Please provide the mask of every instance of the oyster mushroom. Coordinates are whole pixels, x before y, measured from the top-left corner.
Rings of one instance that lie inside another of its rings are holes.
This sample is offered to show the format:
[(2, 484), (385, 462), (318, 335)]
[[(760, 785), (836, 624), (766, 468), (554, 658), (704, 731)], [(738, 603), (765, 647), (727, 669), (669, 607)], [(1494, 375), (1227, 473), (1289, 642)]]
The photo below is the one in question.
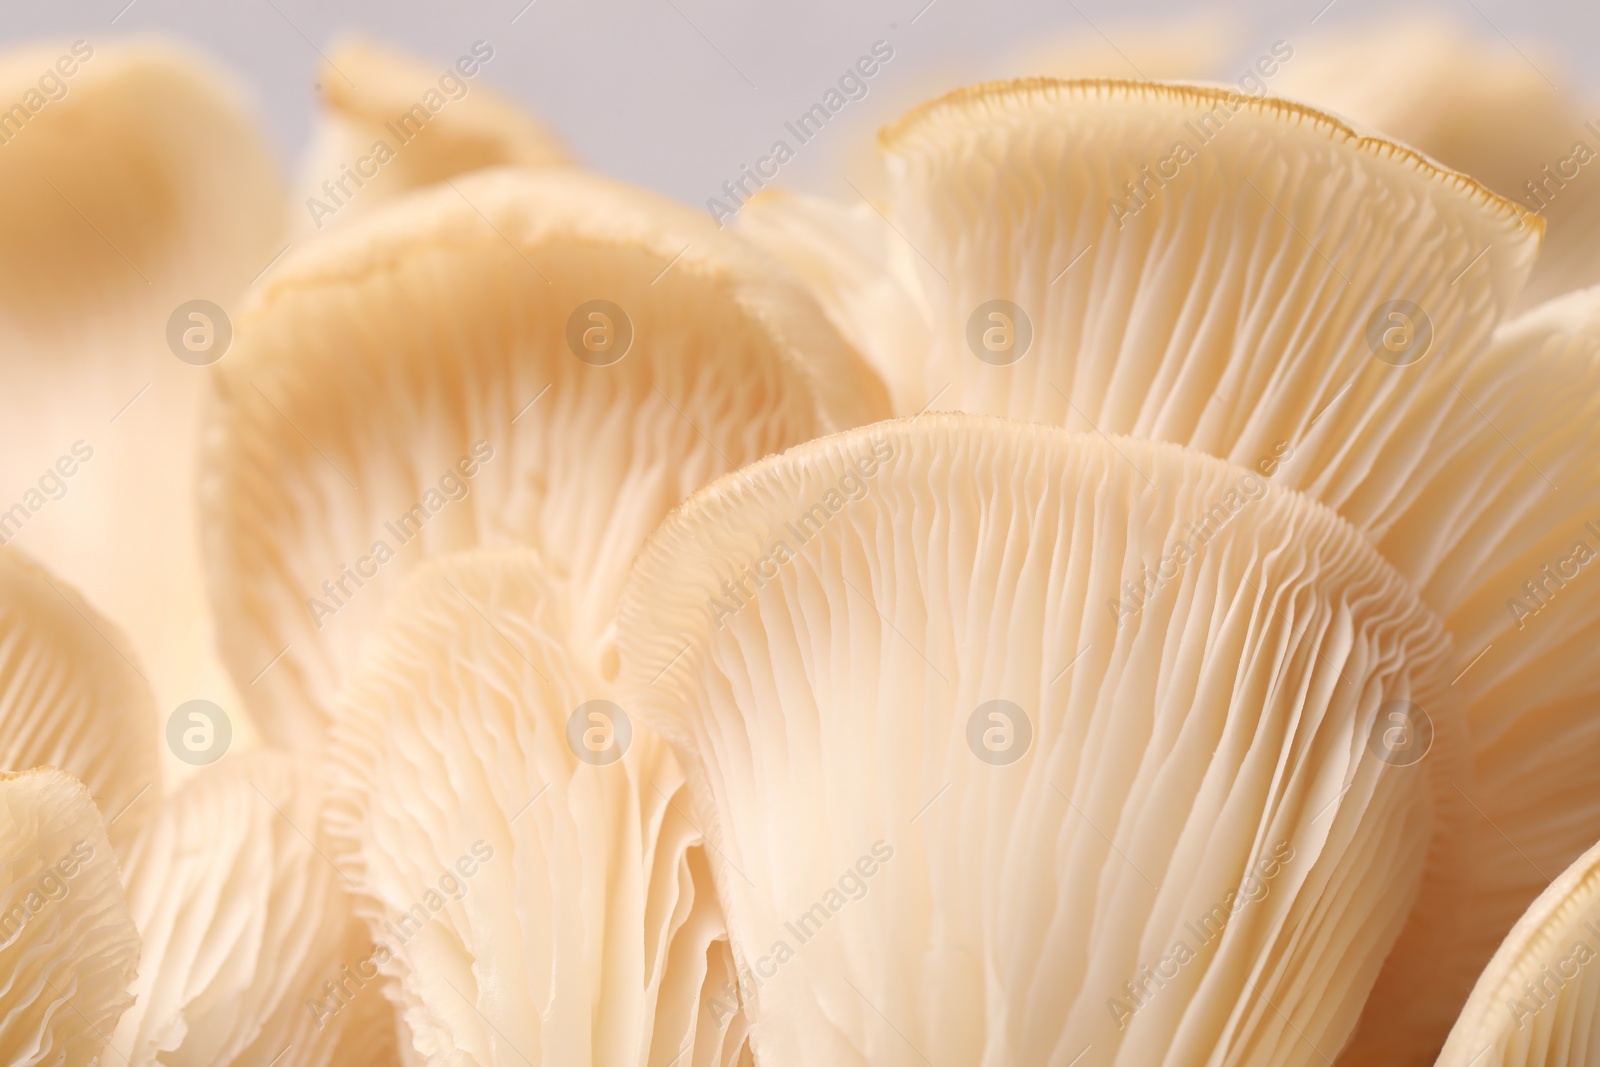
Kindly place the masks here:
[(408, 191), (477, 170), (506, 165), (549, 166), (571, 162), (556, 138), (524, 109), (484, 84), (483, 69), (494, 56), (494, 47), (480, 40), (453, 63), (432, 63), (362, 39), (348, 39), (333, 46), (317, 77), (322, 108), (301, 178), (301, 193), (291, 211), (296, 225), (306, 236), (335, 222), (342, 222)]
[[(1449, 392), (1449, 415), (1420, 475), (1427, 488), (1378, 538), (1378, 551), (1419, 584), (1424, 599), (1442, 613), (1456, 643), (1451, 675), (1470, 729), (1475, 770), (1471, 801), (1477, 851), (1463, 925), (1443, 957), (1416, 963), (1427, 972), (1403, 983), (1373, 1008), (1414, 1021), (1429, 1017), (1433, 1049), (1454, 1019), (1475, 977), (1534, 898), (1600, 836), (1600, 736), (1592, 711), (1600, 697), (1600, 675), (1590, 651), (1600, 637), (1600, 587), (1588, 571), (1600, 554), (1600, 483), (1594, 431), (1600, 412), (1600, 289), (1560, 297), (1505, 325)], [(1351, 1052), (1362, 1064), (1394, 1046), (1393, 1034), (1385, 1033)]]
[[(1525, 279), (1539, 243), (1542, 221), (1463, 176), (1309, 108), (1217, 89), (1107, 81), (1030, 80), (963, 89), (915, 110), (879, 136), (894, 187), (881, 222), (895, 232), (884, 240), (926, 321), (926, 342), (909, 330), (887, 351), (868, 348), (872, 331), (840, 301), (821, 296), (840, 329), (882, 369), (901, 415), (933, 406), (1171, 441), (1251, 467), (1285, 441), (1297, 452), (1283, 478), (1338, 508), (1353, 492), (1404, 494), (1408, 470), (1374, 468), (1372, 458), (1408, 412), (1407, 434), (1426, 438), (1435, 427), (1411, 411), (1426, 384), (1457, 372), (1483, 346)], [(1419, 334), (1398, 352), (1384, 348), (1393, 309), (1408, 311)]]
[(393, 949), (384, 963), (416, 1049), (427, 1061), (485, 1065), (539, 1063), (724, 1065), (739, 1052), (737, 993), (719, 1013), (707, 999), (730, 982), (726, 936), (697, 825), (676, 759), (664, 744), (614, 702), (614, 691), (565, 646), (574, 627), (531, 550), (480, 551), (445, 556), (419, 567), (396, 596), (347, 684), (330, 732), (335, 784), (327, 819), (341, 869), (352, 871), (372, 936)]
[(119, 879), (117, 863), (95, 804), (83, 784), (56, 768), (43, 767), (18, 773), (0, 773), (0, 1007), (0, 1045), (9, 1063), (22, 1067), (82, 1067), (103, 1062), (108, 1033), (131, 1000), (127, 989), (140, 959), (140, 944)]
[(1535, 42), (1499, 40), (1437, 13), (1387, 13), (1381, 24), (1326, 30), (1315, 49), (1303, 49), (1274, 83), (1273, 89), (1378, 129), (1477, 179), (1542, 216), (1548, 222), (1547, 243), (1516, 306), (1524, 310), (1568, 291), (1600, 283), (1600, 258), (1594, 244), (1600, 233), (1600, 195), (1589, 171), (1600, 150), (1600, 138), (1586, 121), (1596, 100), (1569, 91), (1580, 79)]
[(285, 753), (254, 752), (231, 758), (206, 769), (171, 796), (127, 852), (124, 875), (129, 909), (144, 941), (134, 1005), (123, 1015), (111, 1041), (132, 1067), (276, 1062), (317, 1067), (336, 1064), (392, 1064), (395, 1054), (394, 1013), (380, 991), (370, 961), (375, 948), (353, 911), (344, 880), (328, 858), (318, 828), (322, 804), (318, 777)]
[(80, 780), (97, 805), (113, 842), (122, 848), (157, 804), (163, 790), (155, 736), (156, 721), (149, 688), (122, 633), (63, 581), (12, 548), (0, 546), (0, 768), (18, 771), (45, 765), (60, 767)]
[(223, 653), (268, 739), (314, 749), (359, 642), (401, 576), (432, 553), (479, 546), (534, 546), (570, 606), (571, 646), (596, 671), (622, 572), (650, 528), (690, 490), (739, 465), (827, 430), (869, 421), (887, 410), (882, 385), (825, 322), (809, 296), (777, 265), (696, 213), (600, 178), (571, 171), (485, 171), (421, 192), (338, 231), (283, 262), (238, 326), (237, 351), (219, 368), (202, 487), (208, 568)]
[(1438, 1067), (1571, 1067), (1593, 1062), (1600, 1053), (1600, 1031), (1593, 1018), (1600, 999), (1596, 962), (1600, 957), (1600, 847), (1591, 847), (1550, 883), (1519, 921), (1482, 973), (1437, 1062)]
[(219, 300), (244, 287), (274, 254), (283, 219), (281, 189), (274, 160), (242, 94), (230, 77), (191, 50), (163, 39), (137, 39), (109, 44), (84, 41), (35, 44), (8, 51), (0, 61), (0, 99), (19, 102), (1, 115), (0, 195), (10, 208), (0, 215), (0, 278), (4, 278), (0, 326), (37, 344), (59, 345), (63, 335), (88, 334), (125, 350), (129, 314), (160, 332), (176, 301), (206, 294)]
[[(628, 703), (675, 744), (701, 810), (737, 961), (758, 978), (749, 1011), (753, 1053), (760, 1064), (1063, 1063), (1255, 1063), (1316, 1062), (1341, 1048), (1418, 894), (1438, 892), (1437, 872), (1458, 852), (1455, 777), (1464, 770), (1464, 738), (1442, 674), (1449, 645), (1437, 617), (1352, 528), (1309, 498), (1268, 487), (1258, 475), (1175, 447), (953, 414), (865, 427), (798, 447), (705, 487), (666, 521), (642, 551), (619, 607), (619, 639)], [(1392, 716), (1419, 730), (1430, 720), (1431, 754), (1418, 734), (1395, 741)]]
[(0, 113), (0, 366), (10, 401), (0, 434), (0, 541), (13, 542), (75, 585), (126, 633), (162, 707), (196, 696), (225, 696), (226, 678), (215, 659), (199, 569), (193, 501), (198, 405), (210, 358), (223, 355), (233, 300), (279, 251), (284, 197), (272, 152), (232, 78), (187, 48), (155, 38), (39, 44), (8, 52), (0, 60), (0, 99), (17, 105)]

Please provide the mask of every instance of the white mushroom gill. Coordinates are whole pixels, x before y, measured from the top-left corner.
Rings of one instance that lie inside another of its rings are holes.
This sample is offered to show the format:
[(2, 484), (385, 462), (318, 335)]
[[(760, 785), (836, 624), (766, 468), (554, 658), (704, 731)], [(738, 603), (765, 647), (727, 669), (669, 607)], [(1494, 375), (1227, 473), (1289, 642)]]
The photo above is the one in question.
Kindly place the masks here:
[(783, 269), (694, 212), (604, 179), (568, 170), (487, 171), (412, 195), (340, 229), (283, 263), (238, 325), (237, 350), (220, 368), (202, 489), (208, 563), (224, 658), (242, 682), (282, 653), (282, 661), (248, 692), (265, 734), (278, 743), (314, 747), (361, 639), (400, 577), (430, 554), (474, 546), (532, 546), (566, 590), (577, 651), (594, 668), (625, 567), (649, 530), (686, 494), (717, 475), (823, 431), (869, 421), (887, 410), (882, 385), (831, 329), (810, 297)]
[[(1172, 447), (967, 416), (930, 416), (826, 437), (712, 484), (672, 516), (646, 545), (624, 595), (618, 624), (628, 699), (679, 748), (700, 808), (716, 813), (709, 837), (737, 960), (755, 975), (751, 1043), (760, 1064), (973, 1064), (1320, 1063), (1339, 1051), (1423, 883), (1426, 861), (1459, 851), (1453, 781), (1464, 769), (1461, 730), (1441, 676), (1449, 644), (1436, 617), (1349, 526), (1309, 499), (1269, 487), (1253, 473)], [(1390, 717), (1422, 707), (1431, 721), (1434, 752), (1389, 744)], [(1177, 572), (1133, 611), (1117, 607), (1146, 566)]]
[(681, 770), (670, 749), (615, 702), (615, 691), (566, 646), (574, 629), (532, 551), (479, 552), (443, 556), (418, 570), (396, 596), (348, 685), (331, 731), (336, 785), (328, 820), (342, 868), (353, 870), (372, 937), (388, 946), (382, 969), (396, 977), (397, 1002), (419, 1053), (430, 1063), (497, 1065), (564, 1063), (610, 1066), (677, 1063), (702, 1067), (731, 1063), (742, 1042), (737, 986), (727, 962), (726, 934)]
[[(82, 784), (59, 769), (44, 767), (18, 773), (0, 773), (0, 1009), (0, 1049), (15, 1067), (80, 1067), (114, 1061), (104, 1053), (109, 1033), (132, 1000), (127, 990), (140, 959), (140, 940), (124, 898), (117, 863), (95, 804)], [(120, 1047), (113, 1044), (112, 1053), (120, 1060)]]
[(157, 757), (156, 719), (149, 688), (123, 635), (66, 583), (12, 548), (0, 546), (0, 768), (28, 768), (47, 765), (61, 768), (82, 781), (100, 811), (114, 842), (121, 847), (160, 803), (162, 773)]

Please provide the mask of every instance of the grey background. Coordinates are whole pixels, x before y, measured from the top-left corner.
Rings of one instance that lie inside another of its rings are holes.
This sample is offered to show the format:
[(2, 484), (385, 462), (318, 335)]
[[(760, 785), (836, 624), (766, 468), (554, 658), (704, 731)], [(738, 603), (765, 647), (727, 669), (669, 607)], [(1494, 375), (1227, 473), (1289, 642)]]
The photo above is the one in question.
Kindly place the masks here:
[[(61, 35), (96, 40), (154, 31), (182, 36), (224, 62), (252, 94), (291, 175), (310, 132), (320, 49), (346, 31), (398, 45), (445, 65), (482, 38), (496, 49), (482, 76), (541, 115), (587, 165), (699, 206), (783, 134), (782, 123), (808, 108), (876, 39), (890, 42), (896, 57), (871, 81), (869, 95), (846, 110), (780, 174), (779, 184), (839, 193), (838, 172), (848, 171), (873, 129), (943, 88), (1017, 73), (1016, 52), (1054, 37), (1077, 37), (1096, 49), (1149, 24), (1205, 17), (1230, 26), (1240, 43), (1239, 64), (1279, 37), (1309, 50), (1330, 30), (1359, 24), (1378, 32), (1399, 7), (1378, 0), (1248, 0), (1194, 5), (1157, 0), (818, 0), (780, 4), (718, 0), (439, 0), (340, 0), (58, 0), (49, 5), (9, 2), (0, 21), (0, 44)], [(1489, 40), (1509, 39), (1535, 56), (1549, 57), (1590, 95), (1600, 88), (1600, 6), (1589, 0), (1450, 0), (1432, 5)]]

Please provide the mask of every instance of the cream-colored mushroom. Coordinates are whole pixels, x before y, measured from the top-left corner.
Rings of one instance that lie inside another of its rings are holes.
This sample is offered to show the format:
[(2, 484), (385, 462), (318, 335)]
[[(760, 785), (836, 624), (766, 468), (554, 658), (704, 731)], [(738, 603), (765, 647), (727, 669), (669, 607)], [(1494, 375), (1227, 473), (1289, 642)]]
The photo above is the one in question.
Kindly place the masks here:
[[(10, 341), (20, 332), (37, 344), (59, 345), (63, 336), (80, 336), (98, 325), (100, 342), (126, 344), (127, 314), (148, 313), (157, 338), (176, 299), (204, 296), (222, 300), (244, 286), (273, 256), (283, 219), (282, 196), (274, 160), (242, 94), (230, 77), (189, 49), (165, 40), (145, 38), (107, 44), (84, 40), (34, 44), (7, 52), (0, 61), (0, 147), (0, 199), (8, 208), (0, 217), (0, 324)], [(8, 365), (20, 354), (8, 350)]]
[(1468, 25), (1437, 12), (1386, 12), (1382, 22), (1322, 30), (1315, 47), (1303, 48), (1274, 83), (1273, 90), (1339, 113), (1411, 145), (1536, 212), (1548, 221), (1548, 240), (1518, 305), (1524, 309), (1571, 290), (1600, 283), (1600, 256), (1594, 252), (1600, 233), (1600, 197), (1586, 172), (1600, 153), (1600, 138), (1588, 123), (1595, 102), (1571, 91), (1581, 80), (1538, 42), (1497, 37), (1464, 11)]
[[(913, 361), (887, 376), (902, 415), (933, 406), (1172, 441), (1251, 467), (1288, 443), (1297, 453), (1283, 479), (1339, 508), (1359, 489), (1380, 499), (1412, 492), (1407, 469), (1375, 469), (1371, 461), (1427, 382), (1455, 374), (1482, 345), (1528, 275), (1542, 223), (1528, 212), (1407, 149), (1300, 106), (1219, 89), (1107, 81), (1065, 82), (1036, 79), (962, 89), (912, 112), (879, 137), (893, 181), (880, 237), (916, 278), (908, 299), (928, 315), (929, 345), (920, 353), (904, 343), (869, 357), (879, 364)], [(1416, 417), (1405, 432), (1426, 441), (1437, 425)], [(864, 344), (870, 329), (845, 322), (842, 332)]]
[(1600, 887), (1600, 848), (1599, 844), (1583, 853), (1540, 894), (1510, 933), (1480, 977), (1437, 1062), (1442, 1067), (1579, 1067), (1600, 1058), (1600, 1029), (1595, 1018), (1600, 999)]
[(396, 978), (397, 1000), (418, 1052), (429, 1063), (508, 1065), (532, 1063), (732, 1065), (741, 1041), (738, 985), (725, 962), (726, 938), (695, 813), (672, 751), (615, 702), (616, 692), (567, 647), (572, 621), (531, 550), (451, 554), (419, 568), (394, 599), (347, 686), (331, 731), (335, 785), (328, 821), (340, 868), (353, 871), (372, 938), (389, 947), (383, 970)]
[(381, 993), (370, 961), (375, 949), (355, 915), (345, 879), (331, 863), (319, 832), (321, 794), (317, 776), (293, 756), (255, 751), (209, 767), (168, 798), (160, 814), (144, 828), (126, 857), (124, 876), (129, 907), (143, 938), (143, 958), (133, 991), (138, 1001), (122, 1018), (111, 1043), (131, 1067), (212, 1067), (217, 1064), (278, 1062), (303, 1067), (356, 1064), (390, 1067), (395, 1061), (394, 1013)]
[(403, 575), (431, 554), (480, 545), (536, 547), (570, 607), (571, 646), (595, 671), (623, 572), (648, 531), (688, 492), (725, 471), (829, 429), (870, 421), (887, 410), (884, 389), (787, 272), (695, 211), (575, 170), (481, 172), (416, 194), (338, 230), (284, 262), (238, 327), (237, 350), (220, 368), (202, 489), (209, 570), (224, 654), (269, 739), (315, 749), (341, 680), (387, 595)]
[(80, 779), (97, 805), (113, 842), (122, 847), (159, 803), (162, 775), (157, 753), (157, 723), (149, 689), (131, 649), (118, 628), (89, 605), (71, 586), (10, 547), (0, 547), (0, 770), (19, 771), (42, 765), (58, 766)]
[(1471, 731), (1475, 768), (1471, 818), (1478, 848), (1473, 884), (1465, 887), (1467, 920), (1442, 957), (1415, 963), (1427, 973), (1399, 984), (1388, 998), (1374, 999), (1371, 1014), (1390, 1017), (1352, 1051), (1356, 1064), (1395, 1052), (1394, 1025), (1414, 1030), (1421, 1019), (1435, 1049), (1485, 963), (1535, 896), (1600, 836), (1600, 731), (1592, 712), (1600, 698), (1600, 675), (1591, 652), (1600, 636), (1600, 583), (1588, 572), (1600, 555), (1600, 470), (1595, 463), (1600, 421), (1600, 290), (1590, 289), (1551, 301), (1501, 328), (1492, 344), (1436, 402), (1450, 413), (1418, 473), (1427, 488), (1383, 529), (1378, 550), (1419, 583), (1424, 599), (1443, 613), (1456, 643), (1451, 674)]
[(1357, 533), (1318, 503), (1268, 485), (1258, 474), (1170, 446), (957, 414), (869, 426), (804, 445), (707, 486), (668, 519), (643, 549), (621, 602), (618, 633), (629, 704), (675, 743), (702, 811), (737, 960), (758, 978), (750, 1010), (752, 1051), (766, 1067), (803, 1064), (1321, 1063), (1341, 1048), (1414, 902), (1423, 909), (1461, 858), (1455, 777), (1464, 770), (1463, 736), (1442, 674), (1449, 645), (1438, 620)]
[(283, 193), (271, 148), (233, 78), (187, 48), (156, 38), (29, 45), (0, 57), (0, 139), (0, 367), (9, 403), (0, 427), (0, 541), (13, 542), (71, 582), (126, 632), (162, 708), (199, 696), (226, 700), (226, 679), (214, 656), (199, 572), (193, 502), (197, 413), (209, 359), (224, 355), (235, 298), (282, 248)]
[[(128, 990), (140, 958), (140, 944), (118, 876), (118, 866), (98, 810), (84, 785), (59, 769), (43, 767), (18, 773), (0, 773), (0, 1054), (15, 1067), (80, 1067), (113, 1061), (105, 1054), (108, 1035), (132, 1000)], [(110, 1051), (121, 1057), (121, 1047), (113, 1043)]]
[(317, 76), (322, 110), (300, 178), (301, 190), (290, 210), (295, 229), (305, 236), (350, 218), (411, 189), (433, 184), (473, 171), (503, 165), (546, 166), (567, 164), (568, 156), (553, 134), (523, 108), (486, 85), (496, 49), (488, 41), (478, 41), (451, 62), (430, 62), (363, 39), (347, 39), (330, 48)]

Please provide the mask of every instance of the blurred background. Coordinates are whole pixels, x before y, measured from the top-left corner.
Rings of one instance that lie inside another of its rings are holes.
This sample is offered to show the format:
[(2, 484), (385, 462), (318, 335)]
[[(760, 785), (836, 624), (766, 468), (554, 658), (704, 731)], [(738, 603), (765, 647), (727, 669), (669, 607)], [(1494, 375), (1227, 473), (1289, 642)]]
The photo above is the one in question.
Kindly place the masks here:
[(783, 125), (817, 101), (848, 66), (882, 40), (894, 51), (863, 100), (852, 103), (782, 171), (781, 185), (848, 194), (836, 174), (862, 158), (871, 132), (923, 98), (955, 85), (1025, 73), (1051, 73), (1052, 60), (1098, 75), (1193, 76), (1232, 82), (1277, 40), (1290, 44), (1300, 65), (1354, 32), (1381, 39), (1418, 11), (1434, 15), (1493, 48), (1521, 57), (1561, 91), (1600, 97), (1600, 6), (1583, 0), (1457, 0), (1435, 5), (1400, 5), (1387, 0), (1246, 0), (1197, 5), (1154, 0), (820, 0), (802, 4), (732, 3), (727, 0), (333, 0), (59, 0), (50, 4), (8, 4), (0, 35), (7, 44), (38, 37), (106, 38), (139, 33), (175, 33), (197, 44), (236, 72), (270, 127), (288, 173), (293, 173), (310, 135), (322, 56), (341, 35), (352, 34), (394, 44), (444, 66), (482, 39), (495, 49), (481, 76), (541, 115), (589, 166), (700, 206), (784, 134)]

